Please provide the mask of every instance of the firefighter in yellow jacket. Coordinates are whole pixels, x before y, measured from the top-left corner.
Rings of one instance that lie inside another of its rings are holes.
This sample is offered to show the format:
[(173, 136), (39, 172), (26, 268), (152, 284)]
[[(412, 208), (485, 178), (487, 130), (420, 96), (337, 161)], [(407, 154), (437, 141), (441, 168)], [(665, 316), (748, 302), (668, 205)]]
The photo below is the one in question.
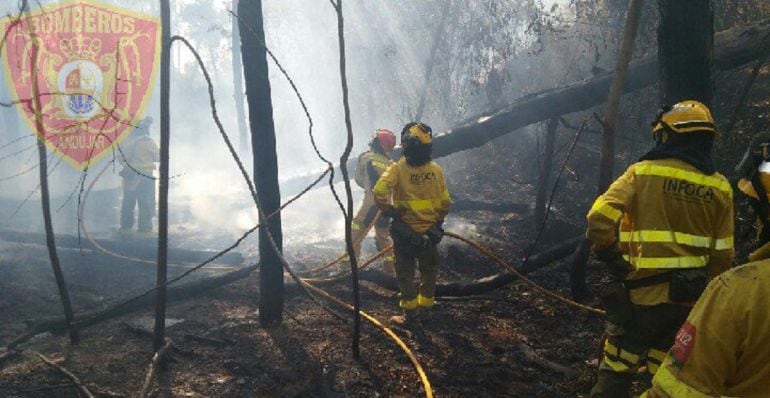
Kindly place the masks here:
[(587, 216), (588, 228), (587, 234), (597, 258), (607, 265), (612, 281), (603, 286), (600, 297), (606, 309), (609, 320), (603, 358), (599, 367), (598, 380), (591, 393), (591, 397), (619, 397), (628, 395), (628, 388), (640, 366), (644, 364), (651, 375), (657, 371), (674, 339), (675, 333), (710, 279), (730, 267), (734, 254), (732, 189), (727, 180), (714, 169), (711, 153), (715, 132), (714, 121), (707, 107), (696, 101), (684, 101), (663, 110), (652, 125), (656, 146), (631, 167), (596, 200)]
[[(362, 236), (367, 230), (370, 224), (374, 221), (375, 239), (376, 248), (379, 252), (384, 249), (390, 244), (387, 217), (380, 217), (375, 221), (377, 210), (372, 191), (374, 185), (392, 162), (390, 156), (396, 144), (396, 138), (394, 133), (386, 129), (378, 129), (370, 141), (370, 150), (363, 153), (359, 156), (355, 176), (356, 183), (365, 191), (363, 201), (352, 222), (353, 238), (356, 258), (360, 258), (361, 242)], [(393, 253), (383, 257), (383, 263), (385, 271), (391, 274), (395, 274)]]
[(159, 161), (159, 148), (149, 135), (149, 129), (152, 122), (152, 117), (145, 117), (139, 124), (134, 133), (136, 138), (121, 146), (119, 161), (124, 165), (119, 175), (122, 177), (123, 194), (120, 219), (121, 223), (120, 229), (122, 233), (129, 232), (134, 224), (134, 209), (138, 206), (138, 231), (145, 233), (152, 232), (152, 219), (155, 213), (155, 181), (153, 174), (156, 167), (155, 163)]
[[(437, 246), (443, 235), (442, 224), (451, 204), (449, 193), (447, 189), (442, 168), (431, 160), (432, 142), (432, 131), (430, 127), (422, 123), (413, 122), (406, 125), (401, 132), (401, 142), (404, 156), (397, 162), (391, 165), (377, 182), (374, 188), (375, 201), (385, 216), (392, 217), (390, 232), (394, 242), (395, 268), (401, 294), (400, 307), (407, 310), (412, 310), (418, 307), (430, 308), (434, 305), (435, 289), (439, 259)], [(416, 268), (420, 271), (420, 283), (419, 288), (415, 286), (414, 279)]]
[[(760, 246), (749, 255), (750, 263), (728, 271), (717, 277), (707, 288), (676, 335), (674, 345), (653, 380), (653, 387), (642, 397), (653, 398), (699, 398), (729, 396), (734, 397), (767, 397), (770, 393), (770, 292), (770, 238), (765, 227), (768, 222), (766, 211), (756, 211), (756, 215), (763, 227), (759, 234)], [(758, 148), (763, 159), (752, 167), (752, 171), (739, 182), (739, 189), (751, 197), (753, 201), (768, 203), (767, 190), (770, 186), (770, 156), (767, 140)]]

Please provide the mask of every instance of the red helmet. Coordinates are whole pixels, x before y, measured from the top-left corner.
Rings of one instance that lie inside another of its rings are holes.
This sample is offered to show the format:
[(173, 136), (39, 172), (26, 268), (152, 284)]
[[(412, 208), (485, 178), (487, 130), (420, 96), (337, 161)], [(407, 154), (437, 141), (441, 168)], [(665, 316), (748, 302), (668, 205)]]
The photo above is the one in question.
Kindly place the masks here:
[(396, 144), (396, 138), (395, 134), (391, 131), (386, 129), (377, 129), (375, 133), (375, 137), (378, 141), (382, 149), (386, 152), (391, 152), (394, 148)]

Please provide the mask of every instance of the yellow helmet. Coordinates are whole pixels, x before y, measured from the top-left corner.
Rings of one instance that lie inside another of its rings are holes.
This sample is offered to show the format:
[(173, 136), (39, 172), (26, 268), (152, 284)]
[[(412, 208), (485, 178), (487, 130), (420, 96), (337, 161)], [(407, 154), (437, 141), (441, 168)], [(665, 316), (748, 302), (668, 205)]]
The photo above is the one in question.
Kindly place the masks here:
[(653, 135), (663, 131), (669, 131), (680, 134), (686, 133), (705, 132), (716, 134), (716, 130), (714, 120), (710, 111), (705, 105), (700, 102), (692, 100), (688, 100), (677, 103), (672, 107), (665, 107), (659, 115), (657, 119), (653, 124)]
[(406, 125), (402, 131), (401, 136), (402, 146), (408, 146), (412, 144), (432, 144), (432, 129), (426, 124), (419, 122), (413, 122)]
[[(766, 161), (762, 161), (755, 170), (759, 182), (767, 195), (770, 198), (770, 180), (770, 162)], [(744, 177), (739, 180), (737, 185), (739, 190), (745, 194), (755, 199), (759, 199), (758, 193), (753, 184), (753, 178)], [(765, 150), (768, 146), (764, 146)]]
[[(760, 199), (751, 181), (745, 178), (741, 178), (738, 182), (737, 186), (740, 191), (749, 196), (755, 199)], [(762, 185), (766, 187), (770, 187), (770, 174), (766, 173), (760, 173), (759, 178)], [(770, 198), (770, 194), (768, 194), (769, 199)]]

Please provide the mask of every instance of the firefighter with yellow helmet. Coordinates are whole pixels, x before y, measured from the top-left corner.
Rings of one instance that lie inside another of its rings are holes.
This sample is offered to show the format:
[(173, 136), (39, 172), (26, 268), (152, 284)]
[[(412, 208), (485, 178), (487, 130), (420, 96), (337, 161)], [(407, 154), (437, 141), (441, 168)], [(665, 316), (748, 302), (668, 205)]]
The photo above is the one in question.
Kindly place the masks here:
[[(390, 243), (387, 218), (382, 216), (376, 220), (377, 208), (372, 191), (376, 182), (392, 162), (390, 155), (396, 145), (396, 138), (394, 133), (386, 129), (377, 129), (369, 144), (370, 149), (359, 156), (354, 180), (365, 191), (363, 201), (352, 222), (353, 241), (356, 243), (354, 247), (356, 258), (360, 258), (361, 244), (362, 235), (366, 232), (370, 224), (374, 221), (375, 239), (376, 247), (378, 251), (385, 249)], [(395, 274), (393, 254), (388, 254), (383, 257), (384, 270), (390, 274)]]
[(767, 205), (770, 186), (770, 134), (765, 133), (754, 139), (737, 170), (742, 177), (738, 185), (739, 189), (750, 197), (757, 219), (761, 225), (757, 248), (749, 256), (749, 263), (723, 273), (710, 283), (677, 333), (673, 346), (653, 380), (653, 387), (642, 396), (648, 398), (699, 398), (729, 396), (736, 397), (766, 397), (770, 391), (770, 304), (770, 234), (767, 229), (768, 222)]
[[(373, 190), (376, 203), (384, 215), (393, 218), (390, 229), (394, 244), (396, 274), (401, 295), (399, 306), (406, 310), (413, 310), (419, 307), (428, 308), (434, 306), (435, 288), (439, 259), (437, 246), (443, 236), (442, 224), (449, 210), (451, 203), (442, 168), (431, 160), (432, 144), (432, 129), (424, 123), (413, 122), (406, 125), (401, 132), (401, 142), (403, 150), (403, 157), (389, 167), (377, 182)], [(420, 273), (420, 287), (415, 286), (414, 279), (416, 268)]]
[(713, 118), (708, 108), (700, 102), (688, 100), (662, 110), (653, 124), (653, 134), (657, 145), (630, 167), (594, 203), (587, 216), (588, 225), (587, 234), (597, 258), (605, 263), (612, 280), (603, 286), (600, 296), (609, 320), (603, 358), (599, 367), (598, 380), (591, 392), (591, 397), (614, 397), (627, 396), (629, 387), (640, 367), (644, 364), (651, 375), (657, 371), (674, 339), (674, 335), (711, 278), (729, 268), (734, 257), (732, 188), (726, 179), (715, 171), (711, 151), (716, 132)]

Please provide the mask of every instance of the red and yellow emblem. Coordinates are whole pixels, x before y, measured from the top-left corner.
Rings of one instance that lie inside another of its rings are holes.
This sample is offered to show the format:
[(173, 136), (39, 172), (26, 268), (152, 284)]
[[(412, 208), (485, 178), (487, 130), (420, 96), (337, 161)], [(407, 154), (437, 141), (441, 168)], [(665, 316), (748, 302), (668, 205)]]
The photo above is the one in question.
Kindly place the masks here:
[[(37, 9), (23, 15), (21, 19), (5, 19), (2, 30), (6, 38), (2, 53), (6, 75), (24, 118), (42, 141), (76, 167), (83, 168), (107, 153), (131, 132), (143, 115), (152, 93), (159, 61), (160, 45), (160, 24), (158, 19), (95, 1), (75, 0)], [(29, 101), (33, 96), (33, 79), (37, 79), (40, 101), (43, 131), (35, 129), (35, 112)]]

